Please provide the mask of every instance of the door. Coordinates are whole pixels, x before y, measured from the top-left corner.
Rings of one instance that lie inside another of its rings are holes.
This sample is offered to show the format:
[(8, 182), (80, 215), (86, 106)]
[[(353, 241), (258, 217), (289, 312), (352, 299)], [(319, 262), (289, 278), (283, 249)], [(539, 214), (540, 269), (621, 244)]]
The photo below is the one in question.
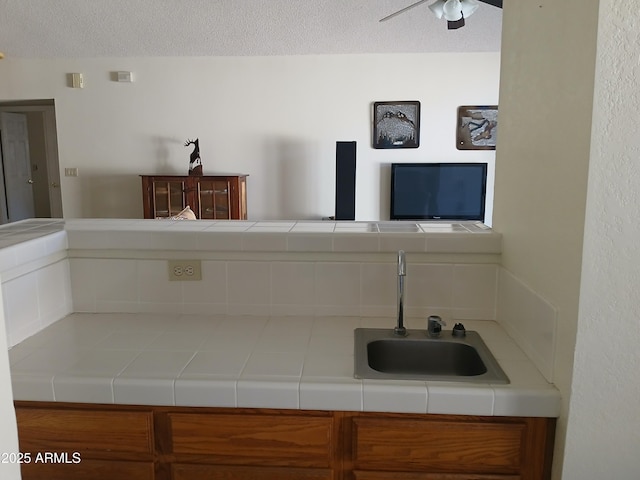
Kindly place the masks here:
[[(28, 125), (29, 143), (29, 149), (31, 164), (31, 171), (34, 175), (33, 181), (35, 216), (46, 218), (63, 218), (60, 173), (58, 153), (56, 119), (54, 99), (40, 99), (38, 100), (6, 101), (0, 102), (0, 112), (18, 113), (26, 115)], [(2, 153), (0, 148), (0, 223), (7, 223), (6, 198), (2, 173)]]
[(31, 170), (27, 121), (26, 115), (17, 113), (0, 112), (0, 140), (2, 155), (4, 185), (7, 202), (7, 221), (13, 222), (27, 218), (33, 218), (35, 214), (33, 194), (33, 181), (31, 177)]

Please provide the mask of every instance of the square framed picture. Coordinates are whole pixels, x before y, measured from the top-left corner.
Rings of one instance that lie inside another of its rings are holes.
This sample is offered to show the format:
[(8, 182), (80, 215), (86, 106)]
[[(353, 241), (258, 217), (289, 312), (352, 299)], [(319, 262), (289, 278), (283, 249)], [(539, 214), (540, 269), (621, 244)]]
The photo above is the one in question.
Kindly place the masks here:
[(387, 102), (374, 102), (373, 107), (373, 148), (381, 149), (400, 148), (419, 148), (420, 124), (420, 101), (389, 101)]
[(490, 106), (462, 106), (458, 107), (456, 145), (458, 150), (495, 150), (496, 148), (498, 125), (498, 105), (492, 105)]

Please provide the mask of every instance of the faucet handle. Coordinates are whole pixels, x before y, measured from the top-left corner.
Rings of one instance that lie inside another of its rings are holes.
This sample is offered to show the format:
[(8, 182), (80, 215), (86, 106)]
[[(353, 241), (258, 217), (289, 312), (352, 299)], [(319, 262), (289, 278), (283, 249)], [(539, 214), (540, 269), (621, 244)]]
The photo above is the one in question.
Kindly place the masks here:
[(427, 320), (427, 332), (428, 336), (433, 337), (437, 337), (441, 334), (442, 326), (446, 326), (446, 321), (442, 320), (440, 316), (434, 315), (430, 315)]
[(463, 324), (461, 323), (456, 323), (453, 328), (452, 331), (452, 336), (457, 337), (465, 337), (466, 335), (466, 330)]

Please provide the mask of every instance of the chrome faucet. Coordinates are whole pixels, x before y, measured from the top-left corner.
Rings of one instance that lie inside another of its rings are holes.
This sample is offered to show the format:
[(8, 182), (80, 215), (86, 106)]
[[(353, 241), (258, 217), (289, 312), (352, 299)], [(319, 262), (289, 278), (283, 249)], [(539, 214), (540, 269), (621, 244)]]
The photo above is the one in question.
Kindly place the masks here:
[(405, 252), (401, 250), (398, 251), (397, 264), (398, 279), (397, 300), (397, 325), (394, 329), (394, 334), (401, 336), (406, 336), (406, 329), (404, 326), (404, 281), (406, 274), (406, 267)]

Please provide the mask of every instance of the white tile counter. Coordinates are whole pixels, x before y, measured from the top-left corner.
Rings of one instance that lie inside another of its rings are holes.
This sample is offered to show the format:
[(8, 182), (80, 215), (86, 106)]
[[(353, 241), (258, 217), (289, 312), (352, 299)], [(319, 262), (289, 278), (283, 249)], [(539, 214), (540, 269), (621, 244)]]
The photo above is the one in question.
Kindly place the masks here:
[[(133, 314), (81, 314), (75, 313), (53, 324), (9, 350), (15, 400), (133, 404), (339, 410), (555, 417), (559, 415), (560, 399), (558, 391), (546, 381), (524, 354), (496, 323), (488, 321), (466, 321), (467, 330), (478, 330), (511, 381), (510, 385), (485, 385), (469, 383), (375, 380), (360, 380), (353, 377), (353, 330), (358, 327), (393, 327), (393, 318), (324, 317), (196, 316)], [(407, 319), (409, 328), (424, 328), (421, 320)]]
[[(70, 220), (36, 219), (0, 226), (0, 268), (11, 369), (14, 399), (19, 400), (194, 406), (248, 407), (558, 417), (560, 394), (539, 372), (537, 368), (495, 321), (501, 236), (479, 223), (407, 222), (286, 222), (127, 220)], [(479, 332), (510, 379), (509, 386), (462, 383), (359, 380), (353, 377), (353, 330), (358, 327), (393, 328), (396, 305), (396, 251), (407, 250), (407, 328), (423, 329), (426, 314), (440, 314), (451, 326), (456, 320)], [(196, 259), (202, 261), (202, 282), (171, 282), (167, 277), (168, 259)]]
[[(121, 249), (176, 250), (230, 252), (349, 253), (368, 253), (391, 252), (403, 249), (409, 252), (442, 254), (449, 253), (500, 254), (502, 236), (480, 222), (469, 221), (452, 223), (443, 221), (419, 222), (396, 221), (391, 222), (309, 221), (249, 221), (181, 220), (72, 219), (64, 221), (64, 228), (69, 236), (69, 249)], [(105, 232), (118, 234), (105, 236)]]

